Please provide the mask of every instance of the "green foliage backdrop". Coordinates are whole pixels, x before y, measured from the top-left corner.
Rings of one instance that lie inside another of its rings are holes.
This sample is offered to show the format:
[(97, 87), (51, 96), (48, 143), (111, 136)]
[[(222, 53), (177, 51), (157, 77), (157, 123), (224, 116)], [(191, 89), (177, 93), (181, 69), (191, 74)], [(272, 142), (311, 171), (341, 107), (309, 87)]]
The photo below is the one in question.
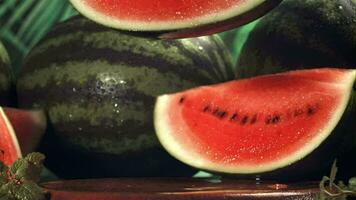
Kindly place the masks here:
[(78, 13), (71, 7), (71, 6), (68, 0), (0, 0), (0, 39), (8, 51), (16, 72), (18, 70), (24, 57), (28, 52), (51, 28), (56, 23), (66, 19)]

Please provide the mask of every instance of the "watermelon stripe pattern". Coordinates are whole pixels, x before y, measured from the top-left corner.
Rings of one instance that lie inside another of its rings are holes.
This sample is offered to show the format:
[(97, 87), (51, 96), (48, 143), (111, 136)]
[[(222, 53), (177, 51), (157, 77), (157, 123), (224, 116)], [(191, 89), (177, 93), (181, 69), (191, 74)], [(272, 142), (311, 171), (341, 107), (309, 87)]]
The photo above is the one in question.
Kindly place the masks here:
[[(59, 173), (56, 168), (59, 164), (62, 155), (58, 153), (59, 149), (73, 149), (69, 156), (75, 156), (76, 152), (107, 155), (113, 155), (121, 159), (132, 153), (137, 154), (142, 151), (154, 151), (161, 148), (154, 134), (153, 121), (153, 108), (155, 97), (164, 93), (172, 93), (201, 85), (217, 83), (233, 78), (231, 57), (219, 37), (214, 36), (176, 40), (160, 40), (153, 38), (143, 37), (136, 33), (130, 33), (109, 29), (81, 17), (75, 17), (55, 27), (28, 55), (19, 77), (17, 85), (20, 106), (27, 108), (36, 107), (45, 107), (58, 147), (49, 143), (47, 147), (43, 147), (48, 155), (48, 159), (55, 158), (53, 171)], [(152, 155), (144, 155), (148, 159), (152, 159)], [(119, 167), (126, 167), (121, 162)]]
[(10, 85), (9, 84), (9, 67), (10, 63), (8, 55), (4, 47), (0, 41), (0, 91), (4, 91), (8, 89)]
[[(53, 122), (59, 127), (56, 131), (61, 133), (61, 142), (70, 147), (74, 146), (78, 147), (78, 144), (87, 144), (79, 146), (81, 151), (89, 151), (95, 153), (101, 153), (115, 155), (120, 155), (138, 152), (144, 147), (146, 149), (157, 148), (158, 143), (151, 131), (153, 127), (149, 125), (151, 120), (146, 117), (152, 114), (149, 110), (141, 111), (145, 107), (134, 105), (129, 106), (126, 108), (118, 108), (115, 110), (113, 105), (107, 103), (98, 108), (94, 108), (89, 110), (80, 104), (73, 105), (63, 104), (59, 104), (51, 107), (48, 112), (51, 117), (52, 115)], [(146, 132), (136, 130), (138, 126), (147, 130)], [(92, 115), (89, 121), (82, 115)], [(105, 134), (105, 138), (98, 133), (99, 129), (101, 134)], [(65, 140), (66, 137), (71, 137), (71, 140)], [(87, 106), (93, 105), (92, 103)]]
[(1, 42), (0, 43), (0, 106), (13, 106), (15, 105), (15, 101), (13, 99), (14, 95), (13, 91), (14, 87), (14, 83), (13, 85), (14, 79), (10, 61), (9, 56), (5, 48)]
[[(53, 81), (55, 86), (58, 81), (60, 82), (64, 80), (76, 82), (76, 86), (81, 85), (86, 82), (91, 77), (95, 77), (103, 79), (112, 79), (112, 84), (120, 84), (119, 78), (113, 78), (113, 76), (123, 76), (130, 79), (128, 81), (121, 80), (125, 87), (134, 87), (129, 85), (134, 84), (137, 90), (150, 94), (161, 93), (161, 90), (170, 91), (173, 87), (185, 85), (193, 86), (195, 81), (200, 81), (204, 84), (209, 84), (209, 79), (200, 78), (202, 79), (189, 80), (191, 77), (187, 77), (188, 80), (184, 80), (183, 77), (177, 76), (176, 73), (169, 72), (163, 73), (161, 71), (145, 66), (129, 67), (131, 66), (118, 63), (114, 64), (111, 64), (103, 60), (90, 61), (87, 60), (83, 62), (77, 61), (51, 64), (50, 67), (37, 70), (32, 73), (30, 73), (19, 82), (19, 87), (30, 90), (40, 89), (43, 87), (47, 88)], [(160, 85), (160, 88), (151, 88), (161, 81), (166, 81)], [(113, 66), (121, 66), (117, 68), (113, 68)], [(145, 79), (145, 82), (140, 80)], [(100, 65), (100, 68), (96, 67)]]
[(245, 78), (263, 74), (267, 74), (281, 72), (298, 69), (307, 69), (317, 67), (325, 67), (334, 66), (346, 68), (355, 69), (356, 63), (356, 59), (355, 55), (356, 49), (356, 1), (348, 0), (316, 0), (312, 1), (308, 0), (286, 0), (275, 9), (259, 20), (248, 35), (247, 39), (242, 48), (237, 63), (236, 67), (238, 78)]
[[(111, 37), (113, 32), (99, 33), (94, 33), (92, 37), (84, 32), (81, 34), (75, 34), (75, 36), (63, 36), (63, 42), (61, 37), (56, 38), (53, 45), (50, 41), (48, 46), (44, 47), (40, 46), (38, 52), (29, 55), (29, 60), (26, 64), (30, 66), (36, 66), (36, 71), (42, 68), (46, 68), (49, 64), (53, 65), (62, 65), (67, 62), (69, 56), (71, 62), (77, 61), (81, 62), (84, 60), (88, 62), (94, 62), (98, 60), (104, 60), (114, 65), (116, 64), (141, 67), (145, 67), (145, 63), (156, 63), (161, 66), (159, 69), (162, 73), (169, 72), (173, 72), (178, 75), (183, 79), (190, 79), (184, 72), (186, 69), (181, 66), (192, 66), (191, 70), (193, 74), (201, 75), (198, 77), (207, 84), (215, 80), (222, 81), (231, 77), (232, 73), (228, 76), (226, 71), (222, 71), (226, 64), (219, 56), (220, 53), (218, 51), (212, 56), (201, 53), (202, 55), (197, 54), (189, 58), (186, 54), (192, 54), (192, 52), (180, 52), (181, 46), (174, 44), (178, 42), (176, 41), (168, 46), (164, 45), (160, 45), (158, 40), (146, 41), (138, 42), (150, 46), (155, 46), (155, 49), (144, 49), (144, 47), (137, 47), (137, 44), (121, 44), (128, 40), (129, 36), (124, 35), (116, 42), (111, 40), (106, 42), (109, 44), (101, 43), (101, 41), (95, 42), (99, 38)], [(56, 63), (49, 63), (42, 59), (44, 55), (48, 58), (56, 57)], [(204, 57), (211, 57), (210, 63), (203, 63), (208, 59)], [(75, 52), (66, 51), (71, 48), (79, 50)], [(58, 52), (65, 52), (60, 56), (58, 58)], [(207, 68), (197, 68), (193, 66), (202, 66)], [(191, 77), (191, 81), (195, 81), (196, 77)], [(132, 52), (132, 49), (136, 50), (138, 52)], [(164, 49), (164, 52), (160, 52), (160, 49)], [(60, 43), (63, 43), (59, 46), (56, 46)], [(188, 41), (183, 42), (188, 44)], [(221, 63), (215, 63), (219, 61)], [(122, 54), (119, 56), (115, 55)]]

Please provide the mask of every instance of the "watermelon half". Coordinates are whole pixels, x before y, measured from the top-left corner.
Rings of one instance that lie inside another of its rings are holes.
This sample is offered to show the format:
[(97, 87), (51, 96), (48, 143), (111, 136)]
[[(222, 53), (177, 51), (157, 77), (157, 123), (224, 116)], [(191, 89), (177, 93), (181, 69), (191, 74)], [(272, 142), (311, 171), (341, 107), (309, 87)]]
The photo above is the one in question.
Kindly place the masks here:
[(177, 38), (198, 36), (210, 34), (227, 30), (246, 23), (263, 15), (281, 2), (281, 0), (224, 0), (222, 1), (212, 0), (123, 0), (70, 0), (74, 7), (81, 13), (92, 20), (110, 27), (126, 30), (143, 31), (149, 31), (164, 32), (160, 36), (164, 38)]
[(46, 127), (46, 120), (45, 116), (42, 111), (35, 111), (23, 110), (12, 108), (4, 108), (0, 107), (0, 161), (7, 165), (11, 165), (14, 161), (31, 152), (35, 150), (41, 139)]
[[(355, 139), (355, 108), (349, 109), (356, 76), (356, 70), (324, 68), (322, 69), (302, 70), (262, 76), (207, 86), (203, 86), (178, 93), (159, 96), (156, 102), (154, 114), (156, 132), (161, 143), (168, 152), (181, 161), (197, 168), (211, 171), (236, 174), (255, 174), (274, 171), (289, 166), (301, 170), (294, 165), (307, 158), (308, 162), (303, 167), (303, 171), (308, 169), (320, 170), (325, 163), (322, 157), (335, 156), (338, 149), (350, 147)], [(330, 163), (336, 157), (328, 158)], [(312, 153), (318, 153), (315, 157)], [(328, 170), (331, 165), (327, 165)]]

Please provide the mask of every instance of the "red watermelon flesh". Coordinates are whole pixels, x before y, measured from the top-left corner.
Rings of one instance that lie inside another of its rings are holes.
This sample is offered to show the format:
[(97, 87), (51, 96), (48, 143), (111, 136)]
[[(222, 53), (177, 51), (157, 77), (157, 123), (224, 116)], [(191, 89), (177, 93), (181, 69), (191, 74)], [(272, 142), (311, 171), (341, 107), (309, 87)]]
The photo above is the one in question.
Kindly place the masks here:
[(1, 161), (6, 165), (10, 165), (16, 160), (22, 156), (20, 148), (15, 132), (6, 115), (3, 109), (1, 107), (0, 110), (0, 140), (0, 161)]
[(233, 81), (216, 85), (205, 86), (170, 95), (163, 95), (158, 97), (155, 108), (155, 126), (158, 137), (163, 146), (174, 156), (180, 160), (197, 168), (220, 172), (245, 174), (271, 171), (291, 164), (305, 157), (318, 147), (332, 132), (341, 118), (348, 104), (356, 76), (356, 70), (330, 69), (299, 70), (297, 71), (257, 77), (249, 79)]
[(45, 116), (42, 111), (24, 110), (12, 108), (4, 108), (0, 107), (0, 160), (6, 165), (11, 165), (14, 161), (30, 152), (34, 151), (43, 135), (45, 131), (46, 125), (46, 120)]
[(200, 27), (195, 31), (189, 30), (187, 34), (182, 32), (174, 34), (165, 35), (168, 37), (182, 37), (204, 35), (214, 32), (226, 30), (248, 22), (262, 15), (280, 3), (281, 0), (224, 0), (222, 1), (210, 0), (122, 0), (70, 0), (74, 7), (81, 13), (96, 22), (115, 28), (127, 30), (148, 31), (159, 31), (180, 30)]
[[(228, 0), (224, 1), (208, 0), (138, 0), (135, 1), (131, 0), (99, 0), (86, 0), (86, 4), (94, 8), (103, 13), (108, 13), (114, 17), (128, 20), (131, 19), (144, 21), (148, 20), (147, 19), (148, 14), (151, 20), (164, 21), (168, 20), (179, 21), (183, 18), (195, 18), (199, 17), (203, 15), (208, 15), (212, 13), (212, 11), (221, 10), (231, 9), (235, 5), (237, 6), (247, 0)], [(160, 8), (164, 8), (164, 10), (157, 10)]]

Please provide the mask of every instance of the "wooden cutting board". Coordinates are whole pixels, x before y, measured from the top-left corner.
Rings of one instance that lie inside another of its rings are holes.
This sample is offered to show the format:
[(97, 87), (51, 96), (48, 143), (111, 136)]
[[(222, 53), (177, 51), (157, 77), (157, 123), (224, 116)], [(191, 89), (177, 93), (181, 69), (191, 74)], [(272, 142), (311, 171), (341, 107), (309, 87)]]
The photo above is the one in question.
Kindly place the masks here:
[(290, 184), (271, 182), (263, 182), (259, 183), (255, 181), (245, 181), (233, 179), (226, 179), (220, 180), (196, 178), (119, 178), (115, 179), (99, 179), (77, 180), (71, 180), (43, 183), (42, 186), (47, 193), (51, 200), (130, 200), (238, 200), (260, 200), (265, 199), (282, 200), (308, 200), (315, 199), (319, 192), (319, 187), (317, 182), (311, 182), (289, 183)]

